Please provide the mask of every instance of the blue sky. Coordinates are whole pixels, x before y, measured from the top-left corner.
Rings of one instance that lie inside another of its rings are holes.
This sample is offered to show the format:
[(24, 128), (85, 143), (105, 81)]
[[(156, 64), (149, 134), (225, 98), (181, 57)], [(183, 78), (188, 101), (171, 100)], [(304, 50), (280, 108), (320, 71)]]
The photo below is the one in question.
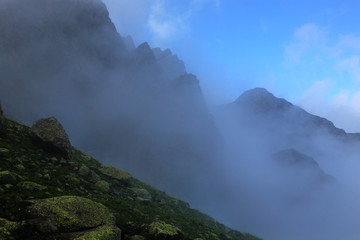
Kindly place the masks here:
[(299, 1), (231, 0), (104, 0), (108, 7), (111, 16), (120, 34), (133, 36), (136, 44), (146, 41), (153, 47), (169, 48), (185, 62), (188, 71), (198, 76), (204, 93), (211, 102), (216, 104), (233, 101), (245, 90), (255, 87), (264, 87), (279, 97), (283, 97), (312, 113), (330, 119), (337, 126), (351, 132), (360, 132), (360, 14), (360, 2), (343, 0), (333, 1)]

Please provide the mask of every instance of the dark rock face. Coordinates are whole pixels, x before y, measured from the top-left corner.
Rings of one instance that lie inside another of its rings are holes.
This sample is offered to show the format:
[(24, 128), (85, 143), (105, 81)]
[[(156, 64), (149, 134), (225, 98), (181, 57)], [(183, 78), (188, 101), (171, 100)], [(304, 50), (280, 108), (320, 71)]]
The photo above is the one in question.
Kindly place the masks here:
[(298, 175), (311, 183), (328, 183), (335, 182), (335, 178), (328, 174), (327, 174), (322, 170), (317, 162), (311, 157), (301, 153), (293, 149), (287, 149), (278, 152), (272, 155), (271, 154), (272, 159), (276, 161), (279, 165), (279, 166), (284, 168), (288, 171), (291, 171), (291, 174)]
[(60, 151), (64, 158), (71, 159), (72, 155), (71, 144), (68, 136), (63, 127), (54, 117), (48, 118), (39, 120), (32, 126), (31, 131), (32, 136)]
[(170, 49), (163, 50), (163, 51), (159, 48), (153, 48), (152, 50), (156, 59), (159, 64), (165, 78), (165, 79), (172, 80), (176, 79), (177, 77), (182, 75), (186, 73), (184, 62), (179, 59), (176, 55), (173, 55)]
[(2, 111), (1, 103), (0, 106), (0, 133), (4, 128), (5, 119)]

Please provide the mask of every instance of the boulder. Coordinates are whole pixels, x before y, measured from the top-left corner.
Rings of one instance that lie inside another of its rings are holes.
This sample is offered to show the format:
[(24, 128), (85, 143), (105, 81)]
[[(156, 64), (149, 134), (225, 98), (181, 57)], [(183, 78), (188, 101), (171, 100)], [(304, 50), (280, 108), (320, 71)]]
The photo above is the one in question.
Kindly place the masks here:
[(47, 146), (60, 152), (63, 157), (69, 160), (72, 156), (72, 149), (70, 141), (68, 136), (63, 127), (53, 116), (49, 118), (43, 119), (38, 120), (31, 128), (31, 134), (35, 139), (39, 140), (47, 145)]
[(76, 239), (93, 239), (84, 237), (86, 236), (97, 236), (97, 233), (103, 237), (97, 239), (120, 239), (120, 230), (115, 225), (115, 216), (103, 205), (83, 197), (73, 196), (62, 196), (52, 198), (36, 200), (33, 201), (34, 204), (27, 209), (31, 219), (29, 223), (34, 225), (41, 231), (49, 233), (72, 233), (76, 235)]
[(35, 193), (40, 192), (46, 189), (47, 189), (47, 187), (34, 182), (28, 181), (24, 181), (17, 184), (18, 188), (24, 192), (28, 192)]
[(152, 198), (151, 194), (145, 189), (139, 188), (131, 188), (129, 189), (135, 193), (133, 194), (135, 194), (140, 197), (144, 199), (151, 200)]
[(112, 166), (104, 166), (100, 168), (100, 172), (105, 175), (109, 177), (113, 178), (117, 180), (123, 181), (127, 181), (131, 178), (131, 174), (130, 174), (123, 170), (116, 168)]
[(98, 189), (104, 192), (108, 192), (110, 188), (110, 187), (109, 183), (103, 180), (101, 180), (97, 182), (96, 181), (95, 185)]
[(78, 173), (79, 175), (84, 177), (89, 175), (90, 171), (90, 169), (84, 164), (83, 163), (78, 171)]
[(168, 224), (162, 221), (155, 221), (149, 225), (149, 232), (150, 234), (155, 236), (159, 239), (180, 239), (181, 234), (181, 230), (175, 226)]
[(121, 230), (117, 227), (114, 225), (103, 225), (92, 229), (88, 230), (70, 234), (64, 234), (65, 237), (66, 235), (68, 239), (75, 240), (85, 240), (89, 239), (90, 240), (94, 239), (94, 240), (98, 239), (105, 240), (121, 240)]

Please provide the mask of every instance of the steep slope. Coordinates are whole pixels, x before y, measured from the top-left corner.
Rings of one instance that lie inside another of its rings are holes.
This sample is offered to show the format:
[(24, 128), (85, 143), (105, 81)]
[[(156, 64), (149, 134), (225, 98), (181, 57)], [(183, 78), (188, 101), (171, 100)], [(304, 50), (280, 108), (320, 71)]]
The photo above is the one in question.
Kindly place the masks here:
[(0, 134), (0, 239), (103, 239), (222, 239), (226, 240), (235, 239), (258, 239), (248, 234), (243, 234), (228, 228), (196, 210), (190, 208), (188, 203), (154, 188), (134, 178), (124, 171), (110, 166), (104, 166), (93, 158), (73, 148), (71, 161), (64, 159), (61, 151), (54, 149), (49, 149), (48, 145), (34, 140), (29, 127), (5, 119), (5, 128)]
[[(206, 163), (214, 162), (218, 153), (218, 141), (213, 137), (218, 134), (212, 119), (204, 103), (199, 82), (195, 76), (187, 73), (183, 63), (168, 50), (152, 49), (147, 42), (135, 47), (130, 37), (124, 38), (119, 35), (110, 19), (105, 5), (99, 0), (31, 0), (24, 2), (20, 0), (5, 0), (0, 2), (0, 70), (0, 99), (9, 116), (25, 124), (29, 124), (42, 117), (53, 115), (63, 123), (74, 143), (81, 149), (108, 163), (127, 168), (131, 172), (143, 180), (178, 194), (195, 196), (196, 188), (193, 182), (194, 178), (200, 180), (198, 170)], [(209, 172), (204, 169), (203, 173)]]

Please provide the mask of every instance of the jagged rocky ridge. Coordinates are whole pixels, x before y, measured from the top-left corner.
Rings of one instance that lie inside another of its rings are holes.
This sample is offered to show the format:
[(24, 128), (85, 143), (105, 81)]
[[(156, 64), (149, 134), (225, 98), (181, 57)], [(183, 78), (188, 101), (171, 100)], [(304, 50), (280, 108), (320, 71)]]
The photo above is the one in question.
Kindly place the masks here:
[(105, 6), (100, 0), (30, 0), (25, 2), (18, 0), (5, 0), (0, 3), (0, 73), (0, 95), (3, 106), (12, 118), (28, 125), (40, 118), (54, 116), (64, 124), (74, 144), (80, 148), (103, 160), (125, 168), (140, 178), (161, 188), (174, 191), (188, 196), (196, 194), (196, 183), (193, 190), (184, 186), (190, 185), (188, 179), (195, 175), (199, 175), (198, 169), (206, 162), (212, 162), (217, 156), (219, 147), (218, 132), (204, 102), (199, 83), (196, 76), (187, 73), (183, 62), (168, 50), (152, 49), (147, 42), (135, 47), (130, 37), (123, 38), (118, 34)]
[[(248, 234), (243, 234), (228, 228), (196, 210), (190, 208), (189, 204), (139, 181), (126, 172), (111, 166), (103, 166), (100, 162), (72, 147), (72, 156), (70, 160), (66, 160), (63, 156), (63, 151), (57, 147), (57, 141), (39, 142), (32, 134), (30, 128), (10, 120), (5, 119), (5, 128), (0, 134), (0, 239), (8, 240), (15, 239), (123, 239), (151, 239), (224, 239), (251, 240), (258, 239)], [(56, 138), (56, 124), (51, 126), (55, 127), (53, 139)], [(49, 144), (53, 144), (54, 148), (49, 150)]]
[[(25, 2), (18, 0), (5, 0), (0, 3), (0, 98), (9, 117), (30, 125), (37, 119), (53, 115), (63, 123), (74, 145), (106, 163), (111, 163), (128, 171), (140, 179), (183, 197), (200, 206), (207, 206), (207, 212), (226, 219), (239, 229), (250, 221), (259, 229), (270, 229), (268, 224), (258, 225), (259, 214), (268, 197), (261, 188), (265, 201), (257, 207), (248, 207), (254, 202), (244, 190), (248, 182), (252, 193), (252, 183), (262, 179), (257, 176), (251, 180), (241, 177), (253, 160), (252, 153), (263, 153), (268, 159), (270, 154), (283, 149), (292, 148), (314, 158), (323, 166), (320, 160), (332, 161), (334, 157), (342, 160), (344, 155), (358, 145), (352, 139), (358, 138), (358, 134), (346, 134), (323, 119), (310, 115), (282, 99), (278, 99), (263, 89), (251, 90), (225, 109), (231, 113), (230, 133), (237, 136), (233, 144), (240, 154), (228, 158), (218, 154), (220, 138), (204, 102), (199, 82), (195, 76), (187, 73), (181, 61), (168, 50), (153, 49), (146, 43), (135, 46), (131, 39), (121, 37), (110, 20), (105, 5), (98, 0), (30, 0)], [(79, 175), (88, 179), (92, 187), (112, 191), (109, 179), (102, 180), (97, 177), (106, 175), (114, 169), (108, 168), (97, 171), (87, 164), (77, 166)], [(43, 186), (20, 184), (24, 189), (30, 187), (41, 190)], [(221, 172), (223, 166), (233, 171), (232, 175)], [(282, 234), (284, 225), (279, 224), (279, 229), (272, 230)], [(242, 166), (238, 164), (231, 165), (231, 161), (247, 163)], [(142, 215), (136, 211), (132, 213), (140, 219)], [(343, 142), (351, 143), (348, 148), (342, 146)], [(146, 199), (147, 193), (140, 198)], [(272, 180), (264, 178), (267, 183)], [(215, 204), (210, 203), (215, 198)]]

